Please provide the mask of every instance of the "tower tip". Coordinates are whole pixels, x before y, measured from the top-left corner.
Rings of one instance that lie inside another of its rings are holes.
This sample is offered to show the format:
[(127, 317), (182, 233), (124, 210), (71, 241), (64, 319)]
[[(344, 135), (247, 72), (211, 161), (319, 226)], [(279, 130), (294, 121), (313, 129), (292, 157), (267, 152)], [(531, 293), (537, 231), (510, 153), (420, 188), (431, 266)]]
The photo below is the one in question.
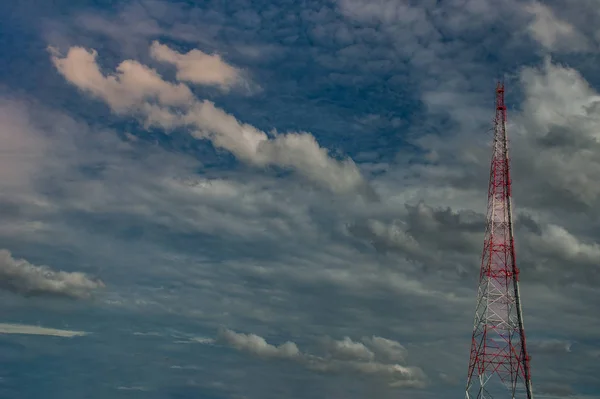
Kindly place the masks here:
[(498, 80), (496, 86), (496, 91), (497, 93), (504, 92), (504, 79), (500, 80)]

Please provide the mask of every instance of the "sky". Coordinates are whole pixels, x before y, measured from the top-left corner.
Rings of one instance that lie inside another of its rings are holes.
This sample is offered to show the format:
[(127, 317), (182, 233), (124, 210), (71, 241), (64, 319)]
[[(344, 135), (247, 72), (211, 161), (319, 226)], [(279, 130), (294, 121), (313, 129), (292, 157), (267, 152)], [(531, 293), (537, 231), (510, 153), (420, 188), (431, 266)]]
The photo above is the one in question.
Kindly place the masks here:
[(0, 398), (110, 399), (399, 398), (464, 397), (485, 219), (496, 80), (505, 80), (512, 172), (516, 246), (534, 395), (543, 398), (600, 398), (600, 184), (600, 75), (597, 71), (600, 47), (600, 15), (596, 1), (446, 0), (245, 0), (213, 1), (7, 0), (0, 5)]

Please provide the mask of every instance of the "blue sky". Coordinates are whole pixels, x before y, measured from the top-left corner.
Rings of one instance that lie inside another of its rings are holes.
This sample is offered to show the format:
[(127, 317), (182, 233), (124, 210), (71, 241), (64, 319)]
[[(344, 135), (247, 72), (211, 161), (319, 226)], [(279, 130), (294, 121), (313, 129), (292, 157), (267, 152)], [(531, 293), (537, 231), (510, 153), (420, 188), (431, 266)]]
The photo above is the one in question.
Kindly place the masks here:
[(600, 17), (594, 2), (457, 0), (443, 1), (365, 0), (182, 2), (152, 1), (24, 1), (0, 3), (0, 299), (0, 398), (259, 398), (462, 397), (465, 383), (483, 233), (495, 81), (502, 77), (507, 84), (518, 259), (522, 272), (521, 286), (536, 397), (600, 398), (599, 274), (600, 138), (598, 54)]

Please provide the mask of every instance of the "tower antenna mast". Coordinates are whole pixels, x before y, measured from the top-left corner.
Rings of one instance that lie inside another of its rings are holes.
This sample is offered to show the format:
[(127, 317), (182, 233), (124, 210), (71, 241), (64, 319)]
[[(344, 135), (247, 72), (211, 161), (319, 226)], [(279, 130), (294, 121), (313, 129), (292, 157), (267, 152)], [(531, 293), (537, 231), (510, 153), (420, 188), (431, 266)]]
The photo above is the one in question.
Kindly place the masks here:
[(485, 399), (506, 397), (507, 389), (511, 399), (523, 398), (533, 399), (529, 362), (530, 358), (527, 351), (519, 287), (519, 270), (516, 263), (513, 229), (511, 193), (510, 166), (506, 125), (507, 115), (504, 97), (505, 92), (503, 80), (496, 84), (496, 95), (493, 149), (489, 180), (486, 225), (478, 289), (466, 390), (466, 399)]

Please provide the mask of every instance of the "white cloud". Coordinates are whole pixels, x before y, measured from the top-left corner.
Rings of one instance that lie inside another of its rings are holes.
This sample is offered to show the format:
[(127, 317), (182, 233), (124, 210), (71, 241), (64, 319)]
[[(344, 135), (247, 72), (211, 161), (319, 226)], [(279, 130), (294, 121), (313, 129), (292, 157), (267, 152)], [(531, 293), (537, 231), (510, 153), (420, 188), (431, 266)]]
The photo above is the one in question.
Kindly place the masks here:
[(565, 261), (593, 265), (600, 259), (600, 246), (596, 243), (584, 243), (570, 233), (564, 228), (560, 226), (550, 224), (544, 227), (541, 235), (530, 235), (526, 236), (533, 251), (544, 253), (548, 258), (555, 259), (561, 259)]
[(528, 25), (528, 31), (532, 37), (548, 50), (552, 51), (571, 52), (577, 52), (586, 51), (591, 49), (591, 45), (587, 38), (570, 23), (561, 19), (556, 16), (551, 8), (535, 0), (524, 8), (534, 17), (532, 22)]
[[(345, 337), (341, 340), (335, 340), (328, 337), (323, 340), (324, 348), (330, 357), (337, 360), (358, 361), (372, 361), (376, 359), (381, 360), (397, 362), (404, 362), (406, 354), (406, 348), (396, 341), (377, 336), (363, 337), (361, 342), (354, 341), (349, 337)], [(371, 369), (367, 367), (365, 371)]]
[(362, 343), (353, 341), (349, 337), (345, 337), (341, 340), (326, 339), (324, 342), (326, 350), (332, 357), (343, 360), (372, 360), (375, 358), (375, 354)]
[(238, 158), (248, 163), (261, 167), (274, 165), (295, 170), (305, 178), (331, 190), (337, 193), (357, 192), (371, 198), (375, 195), (352, 160), (348, 159), (341, 161), (332, 158), (328, 155), (328, 150), (320, 146), (312, 135), (308, 133), (298, 133), (276, 134), (271, 138), (265, 133), (248, 124), (240, 123), (236, 118), (217, 107), (211, 101), (204, 101), (196, 104), (189, 114), (185, 118), (186, 122), (193, 124), (200, 129), (192, 133), (197, 138), (209, 138), (215, 147), (223, 148), (232, 152)]
[[(117, 75), (103, 76), (96, 62), (97, 52), (75, 47), (70, 49), (66, 57), (61, 58), (54, 52), (52, 59), (59, 72), (72, 84), (106, 101), (116, 113), (129, 112), (142, 113), (144, 122), (168, 128), (187, 126), (192, 128), (192, 133), (196, 138), (207, 139), (216, 147), (228, 150), (241, 160), (255, 166), (276, 166), (293, 170), (307, 180), (338, 193), (357, 193), (368, 198), (375, 198), (376, 194), (364, 179), (352, 159), (338, 160), (331, 157), (326, 149), (321, 147), (310, 133), (273, 134), (273, 138), (249, 124), (242, 123), (209, 101), (192, 100), (190, 89), (182, 84), (176, 85), (166, 82), (154, 71), (132, 60), (123, 61), (117, 68)], [(172, 105), (181, 107), (177, 112), (171, 110)]]
[(331, 360), (327, 360), (317, 357), (308, 357), (306, 365), (311, 370), (323, 372), (348, 373), (357, 373), (367, 375), (377, 379), (382, 379), (387, 382), (387, 385), (391, 387), (401, 387), (422, 388), (426, 387), (425, 376), (421, 369), (413, 367), (407, 367), (396, 364), (388, 364), (376, 362), (344, 361), (335, 359)]
[(404, 361), (406, 354), (406, 349), (399, 342), (381, 337), (375, 336), (363, 338), (363, 342), (375, 352), (377, 356), (392, 361)]
[[(513, 186), (518, 209), (541, 211), (556, 224), (568, 223), (574, 215), (564, 218), (571, 211), (587, 211), (599, 205), (600, 189), (594, 182), (600, 171), (600, 160), (597, 156), (600, 142), (599, 94), (576, 69), (554, 63), (548, 57), (541, 65), (525, 67), (519, 71), (519, 80), (506, 83), (509, 88), (519, 83), (524, 93), (520, 108), (509, 113), (509, 138), (511, 142), (511, 156), (514, 173)], [(447, 204), (456, 209), (469, 209), (476, 205), (479, 210), (485, 209), (486, 192), (489, 164), (490, 116), (493, 112), (493, 107), (482, 115), (489, 121), (484, 125), (477, 125), (477, 130), (482, 134), (473, 134), (473, 129), (460, 129), (443, 138), (435, 135), (423, 136), (415, 142), (424, 152), (437, 152), (438, 160), (434, 163), (412, 166), (409, 170), (419, 178), (411, 182), (410, 189), (415, 191), (414, 202), (424, 198), (430, 205)], [(452, 111), (480, 96), (479, 90), (463, 102), (447, 102), (445, 108), (460, 127), (463, 121), (461, 115), (457, 115)], [(393, 171), (404, 180), (412, 174), (402, 171)], [(515, 101), (511, 90), (508, 94), (508, 101)], [(544, 213), (551, 208), (555, 215)]]
[(535, 135), (544, 135), (553, 125), (566, 126), (575, 123), (575, 135), (585, 135), (600, 142), (600, 135), (596, 128), (600, 120), (594, 109), (600, 102), (600, 96), (589, 84), (578, 71), (572, 68), (553, 63), (551, 57), (546, 57), (542, 65), (538, 67), (528, 67), (521, 69), (520, 80), (526, 95), (522, 111), (524, 117), (529, 118), (535, 123), (537, 128), (544, 128), (537, 133), (533, 128), (529, 133)]
[[(595, 211), (600, 205), (600, 188), (595, 182), (600, 174), (600, 112), (600, 96), (576, 69), (555, 64), (548, 57), (539, 66), (523, 68), (519, 73), (524, 96), (521, 109), (509, 114), (509, 133), (513, 171), (513, 191), (518, 211), (535, 215), (534, 230), (528, 231), (522, 218), (517, 220), (517, 247), (526, 279), (563, 284), (574, 282), (596, 285), (595, 271), (600, 254), (597, 233), (589, 221), (598, 219)], [(490, 158), (488, 143), (474, 142), (472, 130), (440, 141), (423, 141), (424, 148), (440, 153), (440, 162), (411, 168), (421, 179), (403, 184), (404, 192), (415, 190), (414, 202), (422, 199), (435, 204), (451, 204), (454, 209), (478, 209), (479, 215), (472, 212), (438, 209), (422, 204), (408, 207), (412, 210), (394, 219), (369, 220), (350, 229), (354, 235), (368, 241), (381, 250), (392, 250), (421, 261), (430, 270), (456, 265), (460, 272), (476, 273), (474, 268), (479, 260), (484, 228), (483, 217)]]
[(242, 71), (230, 65), (222, 59), (220, 55), (216, 54), (207, 54), (197, 49), (190, 50), (188, 53), (182, 54), (156, 41), (151, 44), (150, 52), (151, 56), (157, 60), (173, 64), (177, 69), (176, 78), (181, 81), (207, 85), (215, 85), (223, 89), (228, 89), (237, 84), (243, 81)]
[(600, 145), (600, 96), (575, 69), (552, 63), (551, 58), (547, 58), (540, 67), (527, 67), (522, 70), (520, 78), (525, 94), (522, 112), (513, 117), (516, 123), (513, 129), (513, 144), (514, 169), (523, 176), (519, 180), (528, 184), (519, 187), (522, 196), (529, 200), (532, 207), (540, 208), (552, 205), (557, 208), (583, 209), (596, 206), (600, 197), (600, 188), (595, 183), (596, 177), (600, 171), (600, 160), (596, 155)]
[(87, 50), (81, 47), (71, 47), (65, 57), (61, 57), (55, 49), (50, 48), (51, 58), (58, 71), (71, 83), (77, 87), (105, 101), (114, 112), (121, 113), (135, 111), (139, 111), (141, 107), (149, 101), (157, 101), (162, 105), (183, 106), (192, 102), (193, 97), (188, 87), (182, 84), (172, 84), (164, 81), (157, 72), (133, 60), (125, 60), (117, 66), (115, 75), (103, 76), (96, 61), (97, 54), (95, 50)]
[[(416, 367), (404, 366), (394, 363), (390, 364), (377, 361), (374, 354), (364, 344), (354, 341), (348, 337), (338, 341), (328, 338), (322, 339), (328, 356), (324, 357), (302, 352), (298, 348), (296, 344), (289, 341), (277, 347), (267, 343), (265, 339), (254, 334), (240, 334), (227, 329), (219, 331), (219, 339), (233, 348), (266, 358), (284, 358), (295, 361), (314, 371), (344, 373), (357, 373), (367, 375), (384, 381), (391, 387), (405, 387), (422, 388), (426, 386), (426, 377), (423, 371)], [(379, 341), (376, 345), (389, 346), (396, 341), (384, 340), (388, 342)], [(393, 347), (397, 349), (400, 344), (396, 343)], [(372, 343), (376, 341), (375, 339), (366, 341)]]
[(0, 323), (0, 334), (15, 334), (36, 335), (40, 335), (62, 337), (66, 337), (68, 338), (78, 336), (83, 336), (88, 334), (87, 332), (79, 331), (64, 330), (60, 329), (48, 328), (37, 326), (20, 324)]
[(77, 299), (82, 298), (88, 298), (92, 292), (105, 286), (100, 280), (92, 280), (86, 274), (79, 272), (74, 272), (54, 271), (46, 266), (39, 266), (33, 265), (25, 260), (13, 258), (8, 250), (2, 249), (0, 252), (0, 288), (12, 292), (27, 296), (63, 296)]
[(266, 357), (289, 358), (295, 358), (300, 356), (300, 352), (296, 344), (288, 341), (276, 347), (276, 346), (267, 343), (265, 339), (255, 334), (247, 334), (239, 333), (226, 329), (219, 330), (218, 340), (223, 342), (239, 350), (245, 351), (258, 356)]

